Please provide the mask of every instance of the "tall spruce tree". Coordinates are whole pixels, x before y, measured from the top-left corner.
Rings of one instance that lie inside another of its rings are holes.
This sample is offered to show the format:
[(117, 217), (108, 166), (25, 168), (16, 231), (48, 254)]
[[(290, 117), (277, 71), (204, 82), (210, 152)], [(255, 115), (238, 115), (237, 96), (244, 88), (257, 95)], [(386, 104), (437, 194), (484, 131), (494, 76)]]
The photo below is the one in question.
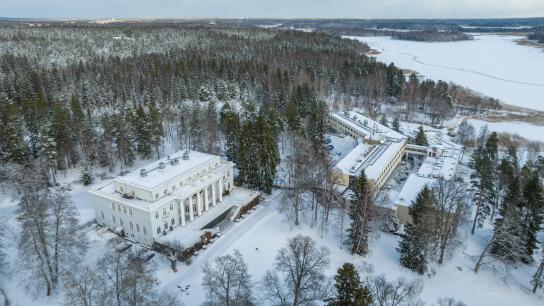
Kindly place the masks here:
[(28, 147), (24, 140), (22, 119), (15, 105), (6, 100), (0, 101), (0, 162), (12, 162), (24, 165), (28, 164), (30, 160), (30, 152)]
[(521, 214), (521, 208), (522, 208), (520, 180), (518, 176), (516, 176), (508, 187), (507, 192), (503, 200), (499, 209), (500, 216), (495, 220), (494, 229), (496, 238), (491, 246), (490, 253), (507, 262), (513, 263), (521, 259), (526, 250), (517, 250), (519, 241), (523, 241), (523, 232)]
[(160, 147), (162, 143), (162, 138), (164, 134), (164, 129), (161, 114), (159, 110), (154, 103), (150, 103), (148, 121), (149, 128), (151, 136), (151, 143), (155, 149), (156, 155), (158, 160), (160, 157)]
[(354, 265), (350, 263), (344, 263), (342, 267), (338, 268), (336, 275), (334, 277), (335, 282), (336, 294), (333, 298), (326, 300), (328, 306), (371, 306), (373, 302), (372, 296), (368, 288), (362, 284), (359, 274)]
[(492, 184), (492, 170), (493, 172), (491, 161), (483, 144), (481, 144), (475, 151), (473, 158), (473, 167), (475, 171), (471, 175), (471, 184), (474, 196), (473, 200), (476, 206), (476, 211), (472, 225), (471, 234), (474, 234), (476, 227), (482, 227), (486, 219), (490, 213), (490, 207), (486, 204), (490, 203), (486, 199), (487, 191), (491, 189), (490, 185)]
[(368, 253), (369, 236), (371, 229), (371, 223), (374, 206), (373, 200), (372, 188), (363, 169), (352, 186), (351, 206), (349, 215), (351, 220), (350, 226), (348, 229), (348, 237), (352, 247), (352, 254), (358, 254), (364, 256)]
[(416, 145), (427, 146), (428, 144), (428, 142), (422, 126), (420, 125), (418, 129), (418, 133), (416, 135), (415, 139), (415, 143)]
[(265, 118), (261, 115), (259, 115), (255, 123), (255, 137), (252, 139), (254, 143), (253, 147), (257, 148), (257, 153), (255, 162), (257, 163), (258, 173), (256, 176), (257, 181), (255, 185), (261, 190), (267, 193), (271, 192), (272, 187), (276, 172), (277, 165), (279, 164), (279, 153), (277, 145), (277, 140), (275, 136), (274, 131), (267, 123)]
[(418, 194), (415, 201), (411, 205), (409, 208), (409, 213), (412, 221), (405, 225), (405, 233), (396, 250), (400, 253), (400, 261), (401, 265), (419, 274), (424, 274), (427, 270), (427, 261), (428, 241), (425, 227), (427, 227), (429, 222), (429, 213), (433, 208), (434, 195), (431, 189), (426, 185)]
[(400, 121), (397, 115), (394, 119), (392, 125), (393, 130), (398, 131), (396, 132), (400, 132)]
[(138, 144), (137, 147), (137, 151), (143, 158), (147, 158), (151, 157), (151, 139), (152, 137), (147, 118), (145, 111), (142, 105), (139, 105), (136, 109), (134, 114), (132, 117), (134, 121), (133, 125), (135, 129), (136, 140)]
[(240, 143), (240, 134), (241, 126), (240, 119), (238, 113), (233, 110), (228, 103), (225, 103), (221, 110), (220, 115), (220, 126), (223, 134), (225, 138), (225, 151), (228, 159), (232, 161), (233, 163), (238, 164), (238, 154)]
[(389, 127), (389, 124), (386, 116), (384, 115), (386, 114), (382, 114), (381, 118), (380, 119), (380, 124), (382, 124), (384, 126)]
[(523, 208), (522, 211), (521, 222), (523, 229), (523, 239), (525, 246), (525, 256), (521, 259), (526, 263), (532, 262), (534, 250), (538, 248), (538, 243), (537, 234), (542, 230), (542, 226), (544, 219), (544, 194), (541, 180), (537, 172), (534, 172), (529, 179), (523, 190), (521, 203)]

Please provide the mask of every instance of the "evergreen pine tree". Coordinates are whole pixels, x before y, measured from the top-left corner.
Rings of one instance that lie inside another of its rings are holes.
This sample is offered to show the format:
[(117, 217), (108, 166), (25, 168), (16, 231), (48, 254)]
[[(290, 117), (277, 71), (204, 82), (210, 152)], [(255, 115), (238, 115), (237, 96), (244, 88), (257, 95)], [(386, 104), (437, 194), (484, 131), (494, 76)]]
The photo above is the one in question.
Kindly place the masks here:
[(0, 162), (12, 162), (24, 165), (28, 164), (30, 161), (30, 152), (28, 147), (24, 140), (22, 119), (15, 105), (9, 102), (4, 94), (4, 100), (0, 102)]
[(401, 265), (417, 273), (422, 274), (427, 271), (427, 255), (428, 243), (425, 231), (425, 227), (428, 220), (429, 210), (432, 210), (434, 198), (432, 191), (428, 186), (425, 186), (419, 193), (416, 198), (409, 208), (409, 213), (412, 221), (405, 225), (404, 235), (398, 246), (397, 250), (400, 254), (400, 261)]
[(418, 129), (418, 132), (415, 139), (415, 143), (416, 145), (427, 146), (428, 144), (428, 142), (422, 126), (420, 125)]
[(250, 121), (245, 122), (241, 130), (240, 139), (240, 145), (238, 155), (238, 161), (237, 166), (239, 170), (239, 174), (238, 179), (241, 184), (244, 184), (251, 188), (255, 188), (258, 186), (255, 185), (258, 180), (258, 165), (255, 160), (258, 151), (256, 146), (255, 137), (255, 123)]
[(523, 241), (523, 233), (521, 214), (521, 190), (519, 177), (516, 176), (508, 187), (507, 192), (499, 209), (500, 216), (495, 220), (495, 225), (494, 229), (496, 238), (491, 246), (490, 253), (505, 261), (513, 263), (520, 260), (525, 250), (517, 250), (519, 241)]
[(148, 122), (147, 116), (144, 109), (142, 105), (139, 105), (136, 109), (133, 118), (134, 122), (133, 125), (135, 129), (135, 133), (137, 142), (137, 151), (143, 158), (147, 158), (151, 157), (151, 137), (152, 137)]
[(400, 132), (400, 121), (398, 117), (396, 115), (392, 124), (393, 131), (394, 130), (398, 132)]
[(151, 137), (151, 143), (154, 147), (158, 160), (160, 157), (160, 147), (162, 143), (162, 138), (164, 134), (164, 130), (162, 118), (160, 112), (153, 102), (149, 107), (149, 112), (148, 121), (149, 129)]
[(473, 200), (476, 205), (476, 212), (472, 226), (471, 233), (474, 234), (476, 227), (482, 227), (485, 220), (490, 215), (490, 207), (486, 204), (490, 203), (486, 199), (487, 192), (491, 189), (490, 185), (492, 184), (492, 163), (483, 144), (480, 144), (473, 155), (473, 167), (475, 171), (471, 176), (471, 184), (474, 195)]
[(240, 143), (240, 128), (241, 130), (239, 115), (233, 111), (228, 103), (225, 103), (221, 110), (220, 115), (220, 126), (222, 131), (225, 138), (225, 151), (227, 158), (233, 162), (233, 163), (238, 164), (238, 154)]
[(534, 172), (525, 186), (522, 195), (522, 216), (523, 236), (524, 234), (523, 240), (526, 249), (525, 256), (521, 259), (526, 263), (533, 261), (533, 254), (535, 249), (537, 249), (539, 241), (537, 239), (537, 234), (541, 231), (544, 218), (544, 194), (542, 185), (538, 173)]
[(544, 247), (543, 249), (540, 263), (535, 273), (532, 278), (531, 283), (533, 286), (533, 290), (532, 288), (533, 293), (536, 293), (537, 289), (542, 288), (544, 287)]
[(386, 114), (382, 114), (381, 118), (380, 119), (380, 124), (384, 126), (389, 127), (388, 121), (386, 116), (384, 115)]
[(336, 296), (328, 300), (327, 306), (371, 306), (373, 302), (372, 296), (368, 288), (361, 283), (359, 274), (354, 265), (350, 263), (344, 263), (343, 266), (338, 269), (336, 275), (334, 276), (336, 292)]
[(294, 98), (291, 98), (288, 103), (287, 106), (285, 115), (286, 117), (287, 125), (290, 131), (295, 132), (301, 132), (302, 128), (301, 121), (299, 113), (299, 111), (297, 103)]
[(363, 256), (368, 253), (368, 246), (370, 229), (370, 224), (372, 217), (373, 203), (372, 188), (363, 169), (352, 186), (351, 206), (349, 215), (351, 220), (350, 226), (348, 229), (348, 236), (349, 240), (352, 245), (352, 254), (358, 254)]
[(202, 120), (202, 113), (200, 103), (194, 102), (192, 106), (191, 112), (190, 127), (190, 148), (194, 150), (202, 150), (202, 130), (201, 126)]
[(84, 185), (86, 186), (92, 184), (94, 180), (94, 178), (91, 173), (89, 168), (86, 164), (81, 171), (81, 175), (80, 178), (83, 184)]
[(259, 173), (255, 177), (258, 181), (255, 185), (261, 190), (267, 193), (271, 192), (272, 187), (276, 172), (276, 168), (280, 161), (276, 138), (273, 129), (266, 123), (265, 118), (261, 115), (259, 115), (255, 123), (255, 137), (251, 139), (254, 143), (253, 147), (257, 149), (256, 161)]

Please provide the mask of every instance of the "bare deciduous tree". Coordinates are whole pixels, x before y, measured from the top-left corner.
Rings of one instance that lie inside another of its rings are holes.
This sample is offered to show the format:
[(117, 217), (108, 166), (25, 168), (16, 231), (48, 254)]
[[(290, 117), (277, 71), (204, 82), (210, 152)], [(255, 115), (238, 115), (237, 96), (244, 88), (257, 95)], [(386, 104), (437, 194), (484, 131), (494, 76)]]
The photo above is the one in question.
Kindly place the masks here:
[(375, 306), (409, 306), (424, 305), (418, 298), (423, 288), (421, 281), (417, 280), (409, 282), (402, 278), (400, 278), (390, 283), (382, 273), (381, 275), (371, 278), (366, 278), (366, 285), (372, 294)]
[(252, 305), (252, 284), (251, 277), (248, 271), (247, 265), (244, 261), (241, 253), (236, 249), (233, 254), (224, 255), (216, 258), (214, 266), (208, 263), (203, 267), (203, 275), (202, 284), (206, 293), (206, 305), (244, 306), (247, 305)]
[(313, 240), (307, 236), (299, 235), (288, 240), (288, 246), (280, 249), (276, 256), (275, 263), (276, 271), (267, 271), (263, 281), (263, 290), (264, 298), (268, 300), (274, 305), (290, 305), (294, 306), (303, 305), (312, 305), (316, 301), (320, 301), (328, 296), (331, 288), (330, 280), (327, 279), (323, 273), (323, 269), (327, 267), (329, 263), (329, 256), (330, 252), (327, 248), (323, 247), (318, 248)]
[(23, 268), (28, 269), (33, 277), (41, 279), (43, 282), (28, 282), (29, 286), (39, 290), (41, 286), (45, 287), (46, 295), (50, 295), (59, 282), (59, 277), (65, 269), (77, 256), (85, 251), (86, 241), (84, 234), (79, 231), (77, 217), (78, 213), (64, 188), (49, 188), (45, 177), (39, 169), (32, 167), (12, 167), (10, 174), (11, 180), (18, 195), (19, 204), (17, 214), (17, 219), (21, 224), (21, 234), (19, 245), (20, 258), (24, 264)]

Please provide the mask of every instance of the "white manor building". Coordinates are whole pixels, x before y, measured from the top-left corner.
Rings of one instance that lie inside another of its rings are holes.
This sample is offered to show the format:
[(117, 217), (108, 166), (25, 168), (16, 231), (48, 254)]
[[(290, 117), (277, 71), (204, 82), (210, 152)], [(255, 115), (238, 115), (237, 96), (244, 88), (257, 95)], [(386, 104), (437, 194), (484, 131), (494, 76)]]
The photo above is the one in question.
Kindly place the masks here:
[[(234, 206), (227, 206), (223, 203), (225, 196), (233, 190), (233, 163), (229, 161), (221, 161), (219, 156), (186, 150), (177, 152), (130, 173), (116, 178), (112, 182), (101, 186), (91, 191), (97, 222), (102, 225), (133, 240), (150, 246), (155, 239), (181, 227), (190, 227), (192, 223), (199, 225), (193, 232), (198, 232), (203, 224), (209, 221), (204, 216), (211, 210), (223, 204), (224, 208), (214, 210), (207, 218), (215, 218)], [(199, 219), (203, 220), (198, 224)]]

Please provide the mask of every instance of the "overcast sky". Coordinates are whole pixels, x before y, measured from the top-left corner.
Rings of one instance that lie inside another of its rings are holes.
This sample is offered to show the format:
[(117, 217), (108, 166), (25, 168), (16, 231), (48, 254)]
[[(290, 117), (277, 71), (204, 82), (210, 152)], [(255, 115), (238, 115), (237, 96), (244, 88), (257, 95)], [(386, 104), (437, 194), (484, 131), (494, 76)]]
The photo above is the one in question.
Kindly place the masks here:
[(320, 18), (478, 18), (501, 17), (544, 17), (544, 0), (0, 0), (0, 17), (55, 18), (123, 18), (154, 17), (222, 17), (232, 18), (243, 17), (278, 17), (293, 18), (297, 17)]

